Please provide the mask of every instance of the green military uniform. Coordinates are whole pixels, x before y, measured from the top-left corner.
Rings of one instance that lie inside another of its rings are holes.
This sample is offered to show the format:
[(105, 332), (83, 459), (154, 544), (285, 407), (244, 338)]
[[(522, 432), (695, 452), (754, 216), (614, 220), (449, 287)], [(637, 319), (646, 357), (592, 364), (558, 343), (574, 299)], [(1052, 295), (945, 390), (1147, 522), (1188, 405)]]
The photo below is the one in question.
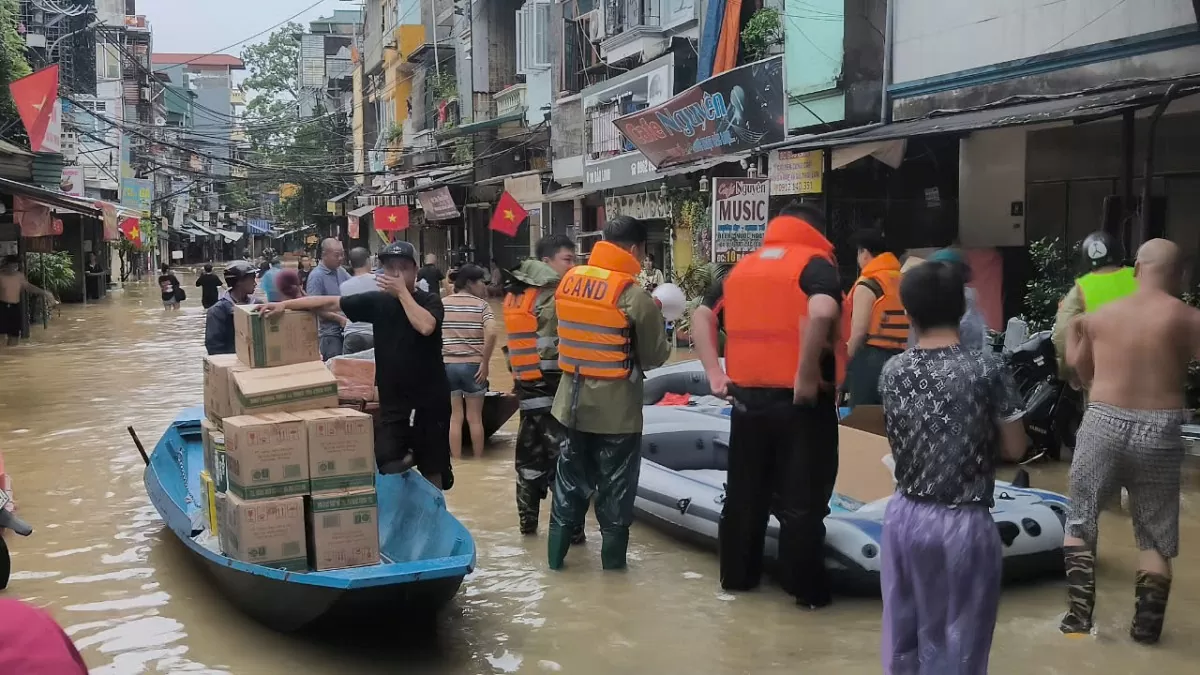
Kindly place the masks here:
[(624, 289), (615, 306), (628, 318), (632, 339), (629, 357), (633, 365), (633, 375), (622, 380), (563, 376), (553, 406), (553, 416), (568, 427), (568, 441), (563, 447), (557, 467), (548, 544), (550, 569), (561, 567), (569, 546), (568, 534), (583, 522), (592, 493), (596, 492), (595, 510), (602, 536), (601, 560), (605, 570), (625, 567), (629, 527), (631, 523), (639, 470), (642, 424), (643, 371), (664, 365), (671, 351), (661, 310), (645, 290), (636, 284)]
[[(515, 449), (516, 493), (517, 508), (521, 532), (528, 535), (536, 532), (539, 519), (540, 501), (546, 498), (553, 481), (560, 448), (566, 437), (565, 427), (552, 416), (551, 409), (561, 376), (557, 363), (558, 355), (557, 321), (555, 313), (554, 291), (561, 276), (552, 268), (539, 260), (527, 260), (509, 274), (517, 281), (508, 290), (516, 294), (530, 287), (539, 289), (532, 312), (537, 316), (537, 349), (541, 367), (541, 379), (530, 381), (515, 379), (515, 389), (520, 401), (520, 419)], [(581, 524), (571, 542), (580, 543), (584, 540), (583, 529)]]

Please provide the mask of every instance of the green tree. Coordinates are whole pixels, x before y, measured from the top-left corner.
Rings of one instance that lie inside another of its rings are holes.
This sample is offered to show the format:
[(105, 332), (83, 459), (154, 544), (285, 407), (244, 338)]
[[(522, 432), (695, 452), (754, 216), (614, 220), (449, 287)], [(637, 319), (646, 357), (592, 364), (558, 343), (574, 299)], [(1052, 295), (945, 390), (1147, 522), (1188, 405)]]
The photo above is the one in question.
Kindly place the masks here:
[(1078, 258), (1078, 243), (1069, 252), (1066, 246), (1057, 238), (1043, 238), (1030, 243), (1029, 248), (1031, 268), (1035, 272), (1026, 285), (1022, 316), (1028, 324), (1030, 332), (1046, 330), (1053, 326), (1059, 303), (1072, 287), (1075, 279), (1072, 262)]
[(28, 75), (33, 71), (25, 57), (26, 45), (18, 30), (19, 0), (0, 0), (0, 81), (0, 127), (3, 131), (0, 135), (9, 140), (23, 140), (26, 136), (7, 84)]

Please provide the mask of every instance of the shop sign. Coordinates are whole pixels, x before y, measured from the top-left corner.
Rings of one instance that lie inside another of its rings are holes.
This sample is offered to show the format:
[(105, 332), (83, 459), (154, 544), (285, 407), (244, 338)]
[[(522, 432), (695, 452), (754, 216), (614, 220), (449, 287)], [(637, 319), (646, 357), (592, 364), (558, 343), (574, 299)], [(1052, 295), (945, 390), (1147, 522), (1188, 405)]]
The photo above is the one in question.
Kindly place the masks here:
[(786, 150), (775, 150), (769, 154), (769, 163), (770, 191), (772, 195), (811, 194), (821, 194), (823, 189), (824, 150), (816, 150), (805, 152), (798, 152)]
[(713, 179), (712, 189), (713, 199), (712, 211), (713, 233), (712, 262), (735, 263), (761, 246), (769, 218), (768, 205), (770, 194), (770, 178), (733, 178), (719, 177)]
[(598, 190), (623, 187), (653, 180), (660, 177), (654, 165), (639, 152), (631, 152), (594, 164), (585, 164), (584, 186), (592, 190)]
[(657, 167), (750, 151), (765, 144), (783, 141), (786, 133), (786, 110), (783, 74), (783, 56), (779, 55), (721, 73), (695, 85), (667, 101), (618, 118), (613, 122), (629, 141)]
[(670, 201), (661, 198), (657, 191), (623, 195), (619, 195), (605, 198), (605, 219), (625, 215), (640, 219), (669, 219), (673, 216)]
[(418, 193), (418, 199), (428, 221), (450, 220), (459, 217), (459, 211), (448, 188), (444, 186), (439, 188)]

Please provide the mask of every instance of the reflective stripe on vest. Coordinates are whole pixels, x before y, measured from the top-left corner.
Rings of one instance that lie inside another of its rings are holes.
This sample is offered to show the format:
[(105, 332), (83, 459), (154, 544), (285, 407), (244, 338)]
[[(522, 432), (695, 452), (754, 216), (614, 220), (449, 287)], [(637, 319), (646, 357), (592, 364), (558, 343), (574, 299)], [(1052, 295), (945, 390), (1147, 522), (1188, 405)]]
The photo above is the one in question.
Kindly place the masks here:
[[(559, 364), (563, 373), (598, 379), (616, 380), (630, 377), (632, 372), (631, 342), (628, 317), (616, 305), (623, 292), (636, 281), (634, 275), (607, 269), (594, 264), (575, 267), (561, 281), (555, 295), (558, 319), (559, 347)], [(594, 248), (592, 260), (596, 261), (598, 257)]]
[(1086, 312), (1093, 312), (1104, 305), (1132, 294), (1138, 287), (1133, 268), (1129, 267), (1124, 267), (1111, 272), (1091, 272), (1079, 278), (1077, 282), (1083, 297)]
[[(764, 246), (736, 264), (724, 283), (724, 322), (726, 334), (726, 370), (731, 380), (741, 387), (791, 388), (794, 384), (800, 356), (801, 322), (808, 315), (808, 298), (799, 285), (799, 278), (808, 264), (815, 256), (830, 259), (817, 249), (797, 244)], [(834, 339), (832, 347), (839, 355), (844, 351), (844, 341)], [(838, 357), (839, 378), (846, 359)]]
[(901, 272), (892, 270), (882, 270), (859, 280), (860, 282), (868, 278), (877, 284), (882, 293), (873, 303), (865, 341), (866, 345), (892, 350), (904, 350), (907, 345), (910, 323), (901, 301), (899, 290)]
[(509, 293), (505, 296), (503, 311), (505, 325), (508, 336), (508, 346), (507, 353), (511, 370), (515, 379), (523, 381), (537, 381), (542, 379), (541, 362), (538, 349), (539, 339), (537, 332), (538, 323), (534, 308), (540, 289), (532, 286), (520, 294)]

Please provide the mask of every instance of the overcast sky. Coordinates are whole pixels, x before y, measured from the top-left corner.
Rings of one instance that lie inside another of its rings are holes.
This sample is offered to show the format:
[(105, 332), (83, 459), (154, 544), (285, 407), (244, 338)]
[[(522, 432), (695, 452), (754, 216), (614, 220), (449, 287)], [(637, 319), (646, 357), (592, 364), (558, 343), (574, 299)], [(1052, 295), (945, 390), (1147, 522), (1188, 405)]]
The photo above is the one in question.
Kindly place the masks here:
[[(232, 48), (225, 47), (267, 29), (312, 4), (317, 0), (205, 0), (198, 2), (187, 0), (137, 0), (137, 11), (151, 22), (153, 33), (153, 50), (159, 52), (189, 52), (198, 53), (221, 52), (240, 56), (243, 46), (265, 40), (264, 35)], [(356, 9), (360, 3), (337, 0), (323, 0), (312, 9), (304, 12), (292, 20), (304, 24), (323, 15), (329, 16), (334, 9)]]

